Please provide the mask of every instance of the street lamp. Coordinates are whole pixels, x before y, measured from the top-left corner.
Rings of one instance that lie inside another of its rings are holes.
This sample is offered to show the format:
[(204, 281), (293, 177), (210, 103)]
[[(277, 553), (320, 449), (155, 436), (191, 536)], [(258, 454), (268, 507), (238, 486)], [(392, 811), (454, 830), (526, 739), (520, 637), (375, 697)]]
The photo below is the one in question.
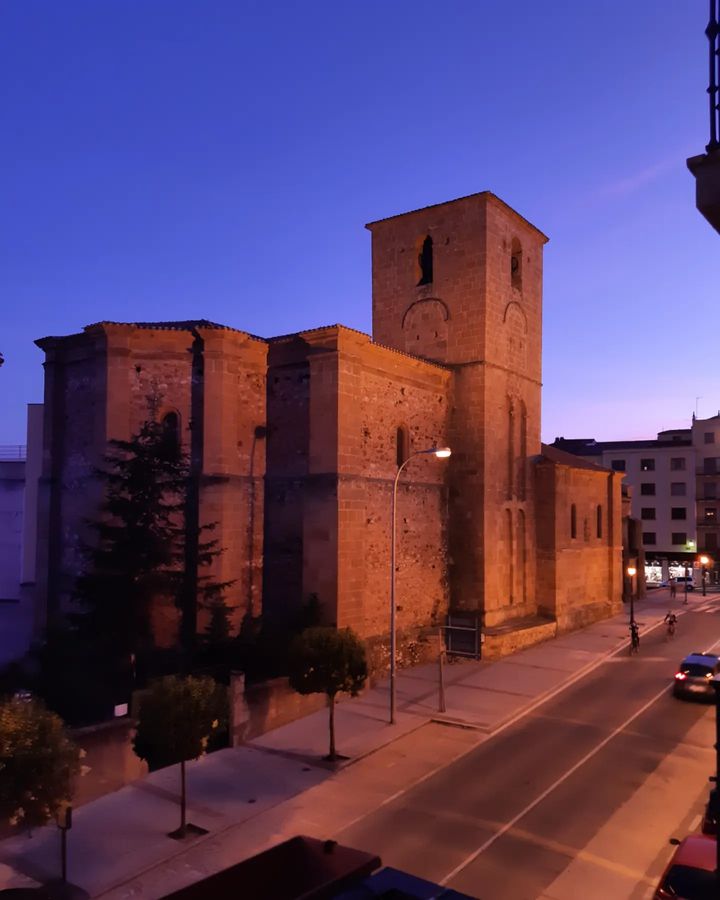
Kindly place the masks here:
[(447, 447), (434, 447), (424, 450), (413, 452), (398, 466), (394, 482), (392, 496), (391, 535), (391, 563), (390, 586), (390, 724), (395, 724), (396, 718), (396, 604), (395, 600), (396, 516), (397, 490), (400, 476), (403, 470), (410, 460), (421, 455), (433, 455), (440, 459), (445, 459), (451, 456), (451, 449)]
[(702, 589), (702, 595), (706, 597), (706, 568), (710, 561), (709, 557), (706, 555), (701, 555), (700, 559), (701, 567)]
[(627, 570), (627, 574), (629, 578), (630, 598), (630, 624), (634, 623), (634, 601), (633, 578), (636, 574), (637, 570), (634, 566), (628, 566)]

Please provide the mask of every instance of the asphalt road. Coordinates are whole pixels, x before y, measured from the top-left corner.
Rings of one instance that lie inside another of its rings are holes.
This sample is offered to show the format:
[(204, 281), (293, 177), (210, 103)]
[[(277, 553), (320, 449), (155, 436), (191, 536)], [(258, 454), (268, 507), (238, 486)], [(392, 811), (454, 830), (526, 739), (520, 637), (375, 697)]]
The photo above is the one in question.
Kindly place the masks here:
[[(667, 840), (673, 832), (681, 836), (700, 807), (713, 766), (713, 706), (678, 701), (668, 692), (676, 665), (686, 653), (720, 646), (720, 612), (690, 612), (682, 616), (675, 639), (668, 643), (661, 628), (643, 638), (640, 656), (617, 655), (583, 679), (455, 763), (339, 835), (341, 842), (380, 854), (384, 863), (447, 885), (483, 900), (534, 900), (541, 897), (646, 897), (669, 855)], [(644, 819), (642, 806), (660, 790), (662, 801)], [(577, 866), (578, 857), (592, 860), (585, 870)], [(575, 880), (566, 878), (572, 864)], [(602, 853), (590, 852), (602, 842)], [(635, 841), (636, 852), (627, 853)], [(626, 863), (616, 862), (625, 853)], [(629, 833), (628, 821), (636, 822)]]

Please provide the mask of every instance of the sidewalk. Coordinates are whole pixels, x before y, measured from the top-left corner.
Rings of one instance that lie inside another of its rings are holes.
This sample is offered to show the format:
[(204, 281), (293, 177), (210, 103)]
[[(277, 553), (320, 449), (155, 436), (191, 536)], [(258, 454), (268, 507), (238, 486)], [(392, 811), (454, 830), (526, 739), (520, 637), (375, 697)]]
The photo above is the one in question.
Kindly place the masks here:
[[(164, 769), (78, 809), (68, 839), (69, 879), (97, 898), (156, 898), (300, 832), (323, 838), (331, 836), (477, 746), (482, 741), (588, 673), (628, 642), (626, 613), (494, 662), (466, 662), (445, 666), (446, 713), (438, 713), (438, 666), (429, 665), (401, 671), (398, 680), (398, 722), (388, 726), (388, 688), (384, 683), (336, 707), (337, 748), (349, 758), (334, 767), (322, 760), (328, 745), (327, 712), (323, 710), (275, 730), (239, 748), (220, 751), (188, 765), (188, 820), (208, 830), (208, 834), (178, 842), (166, 836), (179, 824), (178, 767)], [(57, 878), (59, 866), (59, 834), (53, 826), (0, 843), (0, 867), (0, 887)], [(646, 631), (657, 626), (672, 605), (680, 612), (710, 598), (692, 597), (687, 608), (661, 588), (636, 605), (636, 615)], [(447, 723), (465, 727), (448, 728)]]

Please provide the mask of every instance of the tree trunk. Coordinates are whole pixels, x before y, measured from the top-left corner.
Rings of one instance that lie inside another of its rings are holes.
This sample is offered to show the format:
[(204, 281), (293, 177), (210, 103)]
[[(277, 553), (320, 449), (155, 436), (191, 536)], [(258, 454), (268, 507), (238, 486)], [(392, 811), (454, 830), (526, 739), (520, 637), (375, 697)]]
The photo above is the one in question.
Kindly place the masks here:
[(186, 763), (184, 759), (180, 764), (181, 778), (181, 813), (180, 836), (184, 838), (186, 831)]
[(328, 694), (329, 716), (329, 725), (330, 739), (329, 760), (336, 760), (335, 735), (335, 722), (334, 718), (335, 708), (335, 694)]

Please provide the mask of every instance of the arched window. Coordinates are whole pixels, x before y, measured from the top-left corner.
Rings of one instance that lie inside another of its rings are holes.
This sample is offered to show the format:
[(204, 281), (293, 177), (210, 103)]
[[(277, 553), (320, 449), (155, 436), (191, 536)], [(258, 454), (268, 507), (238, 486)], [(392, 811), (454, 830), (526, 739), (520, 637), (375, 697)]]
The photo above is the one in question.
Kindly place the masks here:
[(527, 455), (527, 409), (524, 401), (520, 401), (520, 444), (519, 453), (520, 457), (519, 462), (519, 494), (522, 500), (526, 499), (526, 469), (527, 465), (526, 461)]
[(407, 427), (403, 425), (397, 427), (396, 438), (396, 460), (398, 468), (408, 459), (409, 453), (409, 435)]
[(596, 514), (596, 534), (598, 539), (601, 539), (603, 535), (602, 520), (602, 505), (597, 505)]
[(180, 423), (178, 414), (175, 412), (169, 412), (163, 418), (161, 423), (164, 436), (169, 446), (178, 451), (180, 447)]
[(507, 498), (510, 499), (514, 496), (515, 456), (515, 415), (514, 406), (512, 398), (508, 397), (507, 432)]
[(576, 505), (572, 503), (570, 513), (570, 533), (571, 539), (575, 539), (577, 536), (577, 520)]
[(428, 235), (423, 239), (418, 256), (418, 263), (420, 276), (417, 285), (419, 286), (433, 283), (433, 243), (432, 238)]
[(511, 244), (510, 269), (512, 287), (521, 290), (522, 288), (522, 247), (518, 238), (513, 238)]

